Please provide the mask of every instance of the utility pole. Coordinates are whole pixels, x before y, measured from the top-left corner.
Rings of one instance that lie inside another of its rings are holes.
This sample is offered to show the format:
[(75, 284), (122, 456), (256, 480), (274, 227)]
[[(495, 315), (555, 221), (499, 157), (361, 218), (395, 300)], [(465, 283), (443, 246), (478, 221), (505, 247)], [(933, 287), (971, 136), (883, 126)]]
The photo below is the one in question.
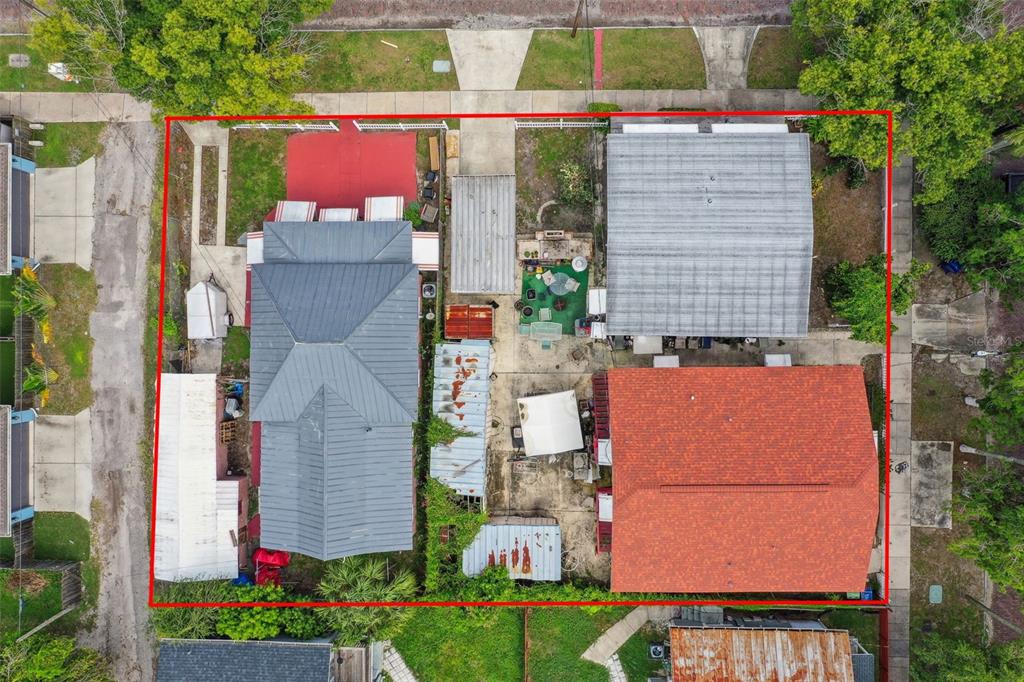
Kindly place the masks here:
[(577, 32), (581, 20), (584, 7), (586, 0), (579, 0), (571, 32), (571, 37), (575, 39)]

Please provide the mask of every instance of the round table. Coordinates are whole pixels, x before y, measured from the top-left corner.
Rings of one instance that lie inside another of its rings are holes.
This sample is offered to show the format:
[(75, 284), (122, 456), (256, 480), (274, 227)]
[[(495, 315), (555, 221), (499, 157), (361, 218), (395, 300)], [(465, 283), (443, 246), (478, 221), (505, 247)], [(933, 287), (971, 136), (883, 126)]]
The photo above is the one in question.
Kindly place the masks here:
[(566, 285), (571, 278), (567, 273), (561, 272), (557, 272), (553, 274), (554, 279), (548, 288), (551, 293), (556, 296), (563, 296), (570, 293), (568, 288)]

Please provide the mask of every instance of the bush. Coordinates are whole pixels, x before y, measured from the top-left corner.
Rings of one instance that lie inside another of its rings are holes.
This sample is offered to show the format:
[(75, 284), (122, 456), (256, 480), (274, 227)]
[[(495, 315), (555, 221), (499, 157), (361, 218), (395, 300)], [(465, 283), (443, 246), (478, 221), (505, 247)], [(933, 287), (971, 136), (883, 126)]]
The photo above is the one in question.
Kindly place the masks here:
[[(276, 637), (282, 629), (282, 612), (287, 609), (273, 607), (242, 607), (238, 608), (220, 608), (216, 628), (217, 633), (235, 640), (260, 640)], [(230, 593), (230, 601), (245, 602), (278, 602), (284, 600), (284, 588), (272, 585), (238, 587)]]
[(420, 215), (421, 205), (419, 202), (412, 202), (405, 208), (404, 215), (404, 220), (409, 221), (415, 229), (422, 226), (424, 222)]
[[(202, 639), (209, 638), (216, 634), (216, 627), (220, 609), (216, 608), (166, 607), (150, 609), (150, 619), (158, 638)], [(156, 590), (155, 601), (159, 603), (188, 603), (225, 601), (229, 584), (222, 581), (186, 581), (172, 583), (160, 584)]]
[(581, 164), (569, 161), (562, 164), (558, 169), (559, 192), (559, 198), (562, 203), (572, 206), (582, 206), (589, 205), (593, 200), (593, 194), (588, 174)]
[(430, 448), (442, 444), (446, 445), (450, 444), (460, 437), (478, 435), (473, 432), (462, 428), (457, 427), (436, 415), (432, 415), (427, 427), (427, 443)]
[(983, 414), (974, 423), (998, 447), (1012, 448), (1024, 443), (1024, 346), (1018, 345), (1008, 350), (1008, 358), (1001, 373), (997, 374), (987, 369), (980, 375), (981, 383), (988, 393), (978, 402)]
[(922, 207), (919, 224), (922, 233), (926, 238), (934, 255), (943, 262), (961, 259), (970, 248), (984, 237), (976, 231), (979, 207), (1002, 194), (1000, 183), (992, 178), (990, 165), (981, 165), (957, 185), (958, 189), (939, 202)]
[(859, 159), (851, 157), (845, 157), (844, 163), (847, 173), (847, 179), (846, 184), (849, 189), (858, 189), (866, 183), (866, 167), (863, 161)]
[(301, 640), (307, 640), (319, 637), (325, 633), (326, 624), (318, 612), (313, 609), (303, 608), (282, 608), (281, 619), (284, 632), (289, 636)]
[[(886, 284), (886, 261), (884, 256), (877, 255), (858, 267), (847, 261), (840, 262), (827, 273), (825, 279), (825, 289), (832, 311), (851, 324), (851, 339), (872, 343), (884, 343), (886, 339), (887, 305)], [(928, 265), (914, 261), (909, 273), (892, 273), (892, 307), (894, 316), (906, 313), (914, 298), (917, 280), (929, 269)]]

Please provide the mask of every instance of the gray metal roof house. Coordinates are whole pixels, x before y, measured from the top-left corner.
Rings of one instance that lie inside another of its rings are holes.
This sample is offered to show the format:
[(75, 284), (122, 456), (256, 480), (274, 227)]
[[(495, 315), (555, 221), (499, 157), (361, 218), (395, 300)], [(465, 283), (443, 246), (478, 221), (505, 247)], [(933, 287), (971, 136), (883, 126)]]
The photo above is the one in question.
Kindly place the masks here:
[(516, 281), (516, 250), (515, 175), (487, 175), (483, 176), (452, 176), (451, 219), (450, 223), (451, 245), (451, 290), (457, 293), (477, 293), (508, 294), (515, 293)]
[(413, 530), (413, 422), (417, 419), (419, 274), (411, 259), (411, 225), (407, 222), (267, 223), (264, 230), (264, 263), (252, 267), (251, 314), (251, 420), (261, 422), (261, 542), (264, 547), (297, 552), (323, 560), (360, 554), (411, 549)]
[(613, 133), (607, 136), (607, 332), (613, 334), (740, 337), (798, 337), (807, 335), (813, 240), (809, 144), (808, 135), (793, 133), (690, 133)]

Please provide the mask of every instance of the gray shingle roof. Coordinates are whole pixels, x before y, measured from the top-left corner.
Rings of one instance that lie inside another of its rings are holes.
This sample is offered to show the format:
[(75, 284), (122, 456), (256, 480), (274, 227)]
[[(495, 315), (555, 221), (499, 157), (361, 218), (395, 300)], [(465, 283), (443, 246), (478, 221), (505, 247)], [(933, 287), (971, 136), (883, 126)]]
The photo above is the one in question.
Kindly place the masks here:
[[(324, 262), (328, 258), (352, 258), (355, 253), (372, 258), (386, 250), (400, 251), (397, 241), (411, 242), (411, 231), (382, 227), (395, 233), (387, 243), (364, 250), (366, 234), (360, 223), (338, 224), (323, 249), (316, 249), (316, 230), (306, 230), (297, 239), (287, 234), (288, 249), (263, 253), (268, 262), (253, 266), (251, 301), (251, 390), (252, 420), (263, 422), (260, 502), (262, 545), (324, 559), (411, 548), (413, 519), (412, 424), (416, 420), (418, 387), (418, 269), (408, 261), (379, 263)], [(352, 234), (354, 247), (346, 250), (338, 235)], [(317, 263), (297, 262), (312, 255)]]
[(813, 226), (810, 187), (809, 139), (803, 134), (664, 134), (612, 134), (607, 137), (608, 233), (608, 333), (617, 334), (717, 336), (727, 337), (806, 336), (813, 241)]
[(453, 176), (452, 181), (451, 220), (451, 291), (462, 293), (514, 293), (516, 281), (516, 242), (515, 175), (490, 175), (486, 176)]
[(162, 639), (160, 643), (156, 680), (162, 682), (325, 682), (329, 680), (332, 656), (330, 643), (206, 640), (186, 640)]

